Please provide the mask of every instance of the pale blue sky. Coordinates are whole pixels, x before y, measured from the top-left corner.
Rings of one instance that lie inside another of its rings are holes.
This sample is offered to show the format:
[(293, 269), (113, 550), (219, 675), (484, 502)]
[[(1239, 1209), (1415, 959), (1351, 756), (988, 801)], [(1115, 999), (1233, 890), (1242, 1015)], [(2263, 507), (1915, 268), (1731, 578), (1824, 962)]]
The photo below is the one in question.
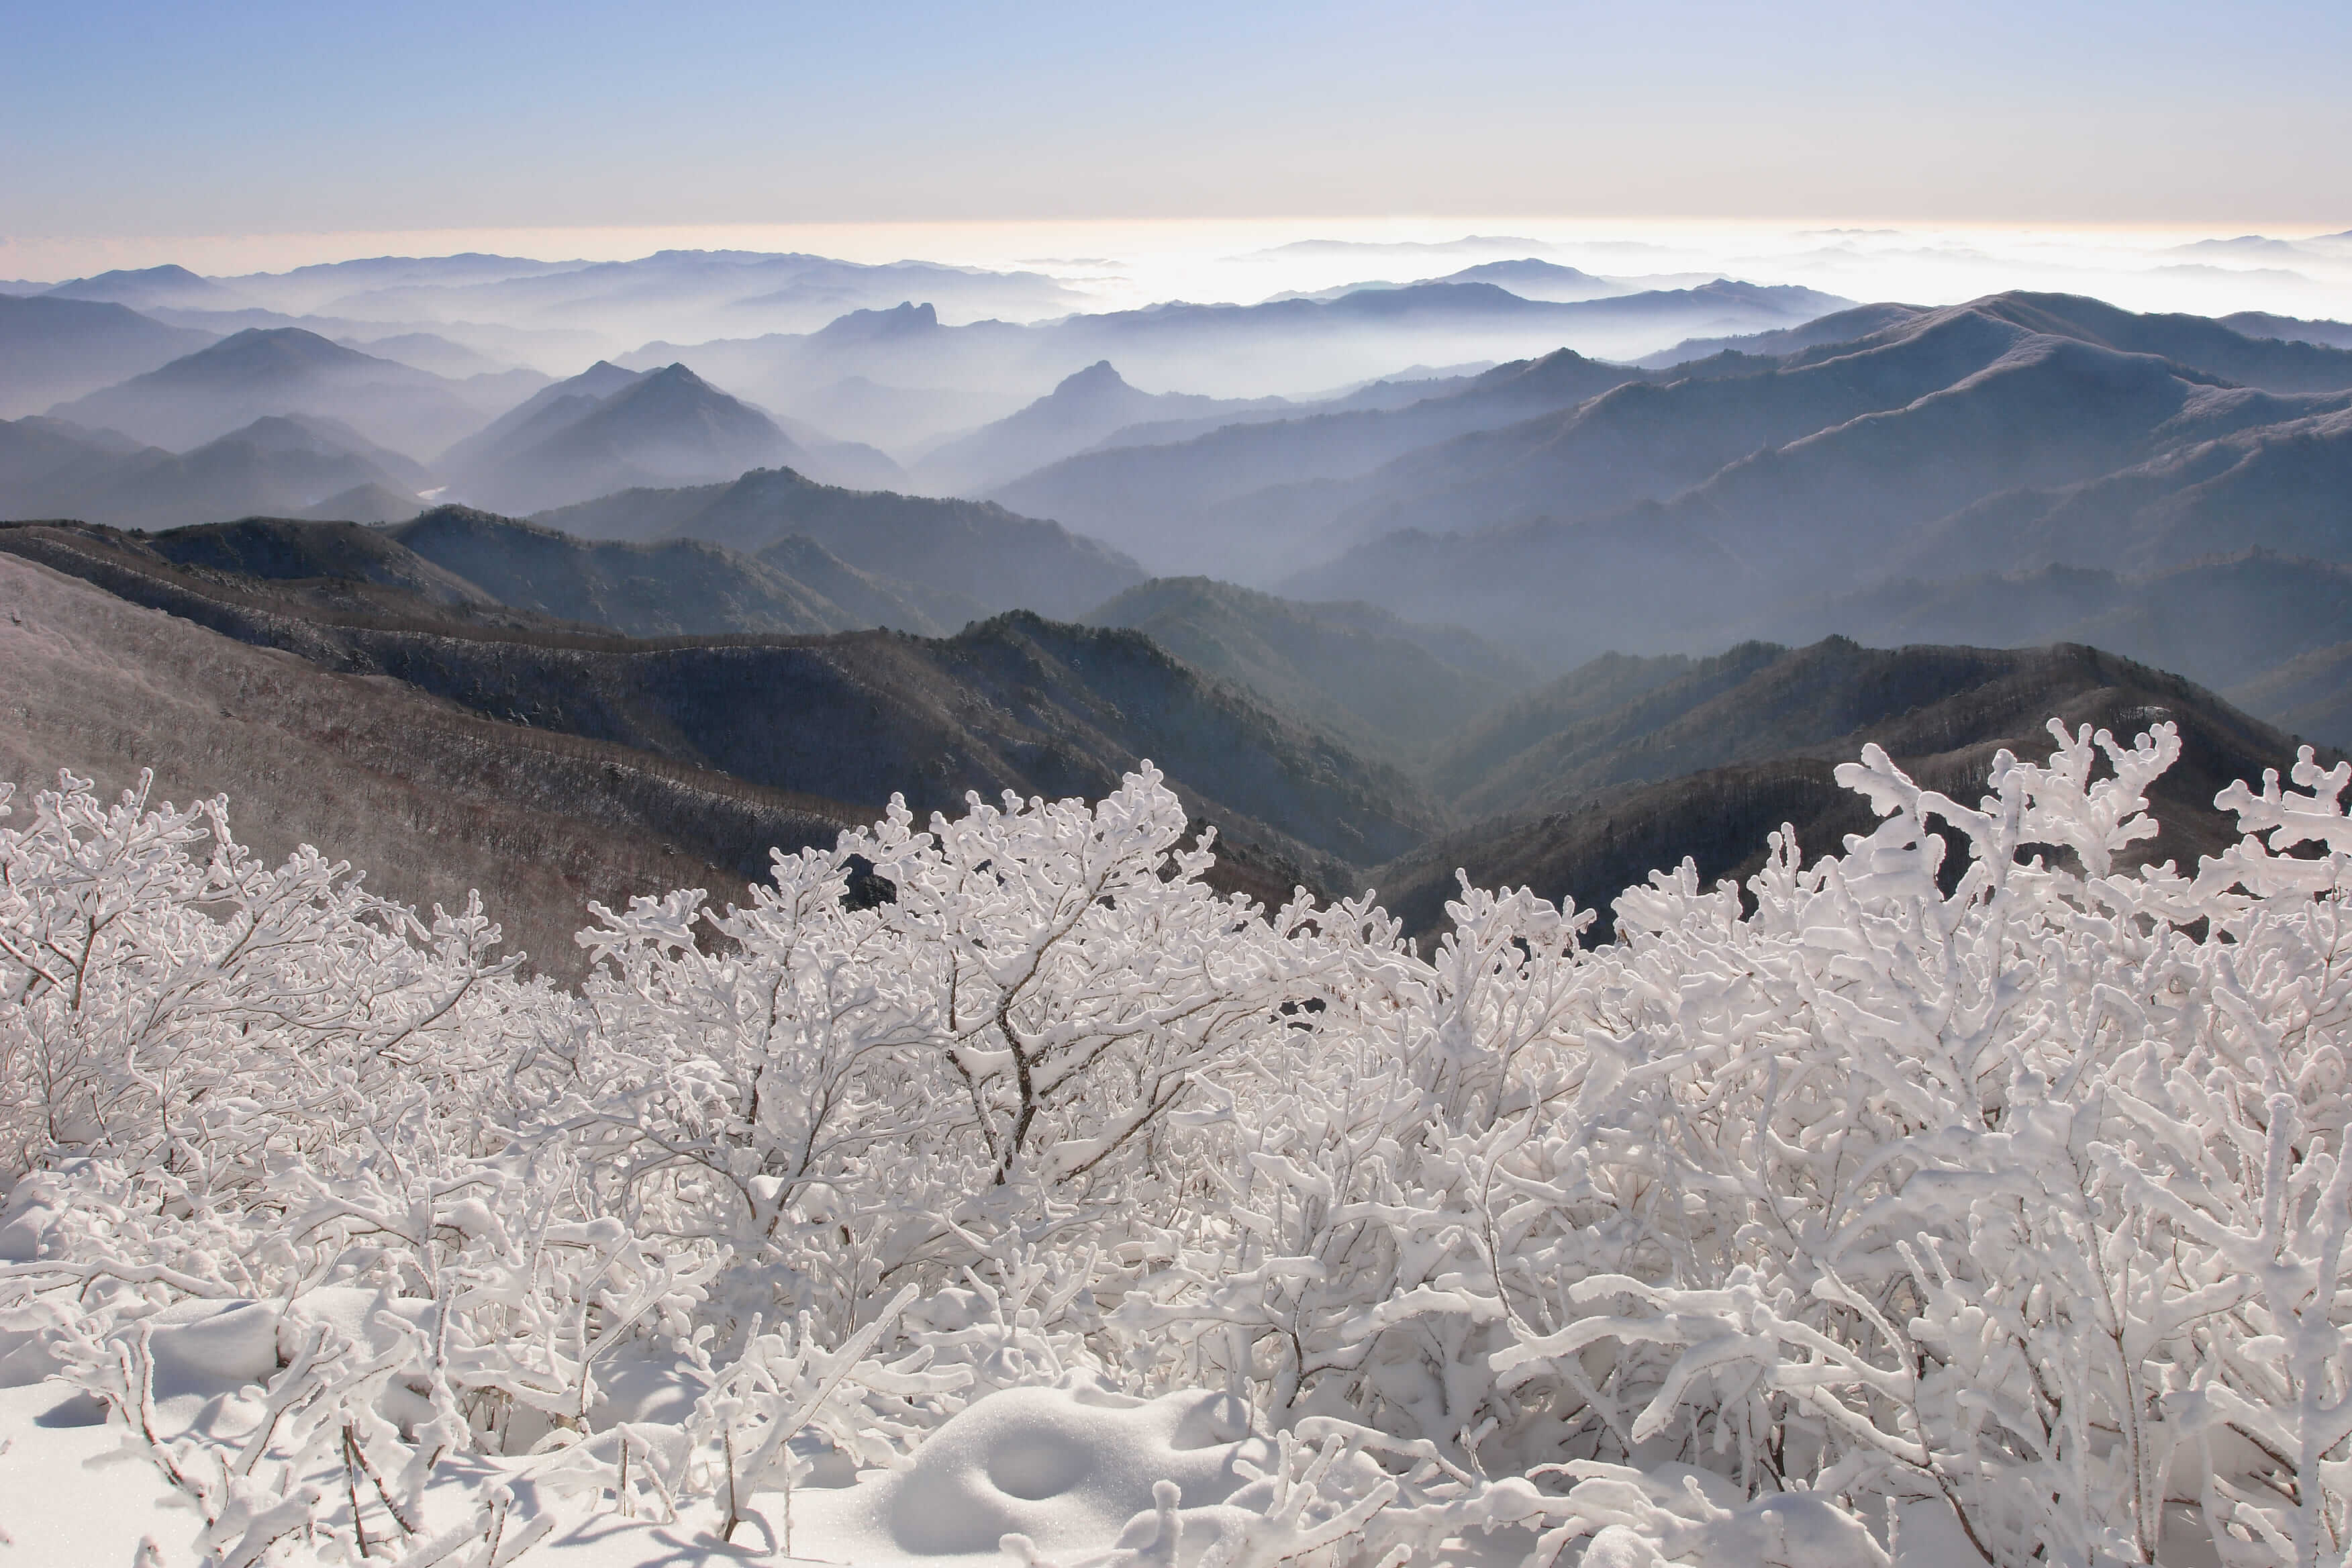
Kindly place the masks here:
[(1491, 213), (2352, 226), (2352, 4), (1193, 4), (1162, 9), (1066, 4), (0, 4), (0, 237), (893, 219)]

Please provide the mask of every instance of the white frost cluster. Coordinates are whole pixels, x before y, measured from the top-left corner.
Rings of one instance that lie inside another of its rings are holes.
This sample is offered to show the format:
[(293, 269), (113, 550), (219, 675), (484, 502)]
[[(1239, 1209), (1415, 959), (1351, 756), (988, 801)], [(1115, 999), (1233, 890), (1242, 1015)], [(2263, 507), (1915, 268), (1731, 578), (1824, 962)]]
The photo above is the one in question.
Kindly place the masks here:
[(593, 912), (593, 975), (577, 995), (516, 976), (479, 906), (420, 921), (310, 851), (270, 868), (236, 847), (223, 805), (105, 805), (70, 777), (0, 839), (0, 1378), (57, 1374), (100, 1401), (196, 1512), (196, 1549), (222, 1568), (291, 1560), (496, 1568), (589, 1518), (681, 1521), (781, 1552), (848, 1486), (910, 1556), (991, 1550), (1061, 1568), (1496, 1562), (1865, 1568), (1922, 1552), (2020, 1568), (2213, 1553), (2228, 1567), (2352, 1562), (2352, 1163), (2344, 1160), (2352, 1014), (2352, 768), (2224, 791), (2244, 837), (2196, 869), (2116, 869), (2179, 742), (2168, 724), (2128, 744), (2056, 726), (2046, 766), (2001, 756), (1975, 807), (1920, 789), (1874, 749), (1840, 773), (1884, 821), (1808, 868), (1786, 834), (1744, 888), (1663, 872), (1617, 900), (1617, 942), (1588, 951), (1576, 910), (1466, 888), (1427, 958), (1370, 901), (1266, 912), (1209, 889), (1180, 803), (1149, 767), (1099, 805), (1012, 799), (919, 827), (903, 807), (829, 851), (782, 856), (748, 906), (714, 913), (694, 891)]

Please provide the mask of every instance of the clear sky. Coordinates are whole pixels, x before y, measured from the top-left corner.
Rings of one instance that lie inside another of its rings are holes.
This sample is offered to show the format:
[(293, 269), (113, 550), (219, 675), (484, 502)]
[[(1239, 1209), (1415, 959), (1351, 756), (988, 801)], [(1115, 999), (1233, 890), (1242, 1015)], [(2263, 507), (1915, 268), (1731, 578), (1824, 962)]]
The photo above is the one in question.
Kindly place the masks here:
[(1505, 0), (1343, 5), (1213, 0), (1156, 7), (1063, 3), (568, 4), (0, 0), (0, 237), (1025, 218), (1523, 214), (2259, 226), (2287, 232), (2352, 227), (2352, 2), (1992, 0), (1969, 6), (1809, 0), (1768, 6), (1641, 0), (1535, 5)]

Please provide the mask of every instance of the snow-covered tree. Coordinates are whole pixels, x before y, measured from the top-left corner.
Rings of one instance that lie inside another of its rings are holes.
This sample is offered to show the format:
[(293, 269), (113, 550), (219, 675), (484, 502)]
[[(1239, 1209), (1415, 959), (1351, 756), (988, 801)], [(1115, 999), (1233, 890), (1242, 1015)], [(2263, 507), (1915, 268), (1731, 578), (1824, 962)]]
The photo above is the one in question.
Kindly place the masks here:
[[(1265, 910), (1209, 890), (1179, 802), (1149, 768), (1097, 804), (1011, 800), (919, 826), (903, 806), (829, 850), (784, 855), (741, 908), (681, 891), (592, 913), (593, 974), (576, 995), (519, 977), (479, 907), (420, 921), (311, 850), (268, 868), (235, 845), (223, 805), (103, 804), (70, 777), (0, 837), (0, 1141), (18, 1251), (0, 1266), (0, 1331), (42, 1330), (59, 1372), (100, 1399), (197, 1510), (215, 1563), (318, 1555), (504, 1563), (567, 1506), (663, 1519), (706, 1505), (731, 1533), (829, 1453), (894, 1471), (910, 1500), (1024, 1411), (1188, 1433), (1095, 1563), (1444, 1561), (1465, 1533), (1497, 1532), (1532, 1561), (1875, 1563), (1925, 1531), (2001, 1568), (2145, 1562), (2186, 1529), (2230, 1564), (2343, 1565), (2352, 1554), (2352, 1163), (2344, 1159), (2352, 1026), (2352, 770), (2314, 762), (2222, 793), (2242, 840), (2197, 868), (2137, 865), (2150, 789), (2179, 748), (2165, 724), (2130, 742), (2056, 726), (2046, 763), (2000, 756), (1974, 805), (1922, 789), (1876, 750), (1840, 772), (1881, 823), (1815, 858), (1785, 832), (1744, 888), (1664, 870), (1616, 900), (1616, 941), (1587, 947), (1588, 917), (1519, 891), (1465, 889), (1426, 956), (1371, 902)], [(173, 1430), (152, 1385), (195, 1311), (261, 1314), (237, 1420)], [(1060, 1563), (1068, 1553), (1008, 1529), (1014, 1554)]]

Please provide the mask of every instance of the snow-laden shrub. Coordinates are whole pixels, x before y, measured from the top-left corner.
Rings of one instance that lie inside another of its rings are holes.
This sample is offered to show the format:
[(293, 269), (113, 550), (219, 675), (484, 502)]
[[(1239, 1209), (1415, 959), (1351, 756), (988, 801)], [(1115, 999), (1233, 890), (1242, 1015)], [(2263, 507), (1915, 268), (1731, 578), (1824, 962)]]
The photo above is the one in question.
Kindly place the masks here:
[[(147, 809), (147, 780), (107, 807), (83, 781), (63, 774), (58, 789), (37, 794), (30, 827), (0, 827), (0, 1182), (67, 1150), (95, 1154), (208, 1190), (248, 1181), (271, 1154), (310, 1158), (354, 1135), (381, 1136), (421, 1108), (497, 1091), (496, 1075), (537, 1003), (530, 989), (500, 982), (513, 966), (489, 960), (499, 935), (475, 898), (456, 916), (436, 909), (431, 922), (365, 891), (349, 868), (306, 847), (277, 868), (258, 863), (228, 832), (226, 799)], [(0, 816), (15, 789), (0, 784)]]
[[(667, 1519), (693, 1505), (730, 1534), (824, 1467), (899, 1466), (896, 1495), (978, 1485), (953, 1457), (1024, 1410), (1171, 1412), (1221, 1396), (1213, 1487), (1202, 1451), (1122, 1500), (1135, 1518), (1088, 1548), (1011, 1530), (1008, 1551), (1063, 1564), (1443, 1562), (1475, 1535), (1534, 1562), (1873, 1564), (1926, 1537), (2003, 1567), (2153, 1560), (2189, 1531), (2230, 1564), (2343, 1563), (2352, 1542), (2352, 1164), (2343, 1159), (2352, 1012), (2352, 769), (2314, 763), (2222, 793), (2244, 837), (2200, 868), (2125, 867), (2178, 738), (2163, 724), (2129, 744), (2060, 729), (2046, 764), (2000, 756), (1976, 805), (1921, 790), (1874, 749), (1840, 773), (1883, 822), (1811, 865), (1786, 833), (1744, 888), (1664, 871), (1616, 901), (1618, 941), (1587, 950), (1578, 911), (1466, 887), (1426, 958), (1370, 902), (1265, 912), (1208, 890), (1178, 802), (1148, 770), (1100, 805), (1008, 801), (919, 829), (903, 808), (830, 851), (782, 856), (748, 906), (713, 912), (691, 891), (593, 912), (594, 975), (576, 996), (516, 979), (478, 908), (419, 923), (311, 852), (268, 869), (234, 846), (222, 807), (101, 806), (72, 779), (0, 839), (0, 1131), (18, 1183), (0, 1245), (0, 1371), (37, 1353), (109, 1405), (198, 1509), (216, 1562), (311, 1554), (504, 1563), (569, 1506)], [(275, 1349), (195, 1422), (155, 1376), (235, 1312), (264, 1313)], [(888, 901), (845, 899), (853, 866), (888, 883)]]

